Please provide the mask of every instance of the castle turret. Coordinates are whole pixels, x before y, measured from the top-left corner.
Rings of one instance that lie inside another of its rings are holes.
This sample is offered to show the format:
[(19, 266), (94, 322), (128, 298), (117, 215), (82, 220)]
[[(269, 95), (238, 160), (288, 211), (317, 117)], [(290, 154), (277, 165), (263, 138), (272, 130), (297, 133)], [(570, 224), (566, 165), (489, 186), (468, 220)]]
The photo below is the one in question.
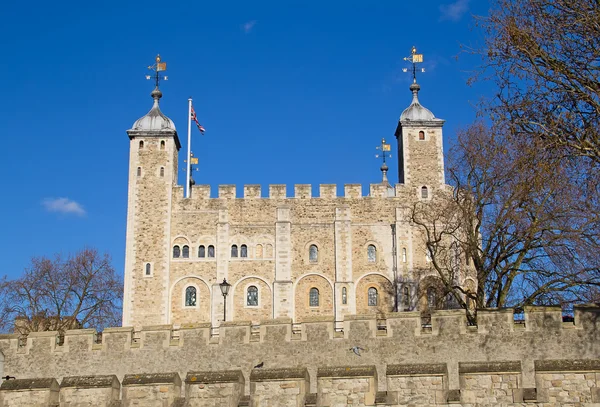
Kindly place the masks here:
[(442, 128), (445, 121), (435, 117), (432, 112), (420, 104), (418, 97), (420, 87), (415, 80), (410, 87), (413, 97), (412, 103), (401, 114), (395, 134), (398, 141), (398, 171), (399, 183), (415, 189), (415, 193), (422, 198), (427, 198), (431, 196), (430, 191), (441, 187), (445, 184), (444, 173), (443, 145)]
[(129, 177), (124, 297), (123, 304), (123, 326), (136, 326), (167, 323), (170, 246), (170, 216), (172, 204), (172, 189), (177, 181), (177, 163), (178, 151), (181, 146), (174, 123), (160, 111), (159, 104), (162, 93), (157, 86), (152, 92), (153, 106), (147, 114), (136, 121), (131, 129), (127, 131), (130, 141)]

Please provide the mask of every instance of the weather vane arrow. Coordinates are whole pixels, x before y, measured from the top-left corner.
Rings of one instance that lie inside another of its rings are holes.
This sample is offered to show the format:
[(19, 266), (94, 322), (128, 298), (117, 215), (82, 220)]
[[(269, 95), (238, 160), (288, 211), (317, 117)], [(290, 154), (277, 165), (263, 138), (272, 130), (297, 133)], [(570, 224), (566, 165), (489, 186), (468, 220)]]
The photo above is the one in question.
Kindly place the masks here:
[[(423, 62), (423, 54), (418, 54), (415, 46), (412, 47), (411, 55), (403, 58), (406, 61), (410, 62), (412, 65), (413, 82), (416, 83), (416, 76), (417, 70), (422, 73), (424, 73), (426, 69), (422, 68), (417, 69), (417, 64)], [(408, 68), (403, 68), (403, 72), (408, 72)]]
[(166, 62), (162, 62), (160, 55), (156, 55), (155, 63), (147, 68), (155, 73), (153, 74), (147, 74), (145, 79), (149, 80), (154, 79), (155, 81), (155, 85), (158, 90), (159, 84), (161, 80), (168, 80), (168, 76), (159, 74), (161, 72), (166, 71), (167, 67)]

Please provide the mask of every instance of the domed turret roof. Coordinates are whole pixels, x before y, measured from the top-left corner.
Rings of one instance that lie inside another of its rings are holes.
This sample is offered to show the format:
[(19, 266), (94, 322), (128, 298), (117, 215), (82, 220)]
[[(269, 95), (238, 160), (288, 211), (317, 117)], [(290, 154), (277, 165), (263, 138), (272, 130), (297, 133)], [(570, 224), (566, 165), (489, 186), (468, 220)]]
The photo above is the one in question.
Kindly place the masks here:
[(152, 91), (151, 95), (154, 100), (154, 103), (151, 109), (147, 114), (136, 121), (131, 130), (138, 131), (176, 131), (174, 122), (161, 112), (159, 105), (159, 100), (162, 96), (162, 92), (157, 88)]
[(416, 83), (414, 83), (409, 87), (413, 94), (413, 99), (411, 105), (403, 111), (400, 117), (400, 121), (428, 121), (441, 120), (435, 118), (434, 114), (428, 109), (421, 105), (418, 99), (418, 93), (421, 87)]

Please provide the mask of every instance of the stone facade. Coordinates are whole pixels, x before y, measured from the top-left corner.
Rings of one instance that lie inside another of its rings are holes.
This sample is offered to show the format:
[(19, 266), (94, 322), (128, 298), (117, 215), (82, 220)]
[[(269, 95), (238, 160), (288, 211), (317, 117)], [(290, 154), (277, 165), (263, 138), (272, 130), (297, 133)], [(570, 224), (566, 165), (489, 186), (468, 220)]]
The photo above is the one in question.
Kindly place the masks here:
[[(457, 310), (434, 311), (429, 325), (424, 325), (419, 312), (407, 312), (345, 316), (342, 330), (336, 330), (333, 317), (313, 317), (298, 325), (289, 319), (265, 320), (257, 327), (248, 322), (226, 322), (215, 328), (209, 324), (149, 326), (137, 331), (130, 327), (105, 329), (100, 343), (93, 329), (67, 331), (62, 342), (58, 340), (58, 332), (30, 333), (24, 341), (17, 335), (0, 335), (0, 350), (4, 359), (2, 375), (10, 375), (18, 379), (4, 381), (0, 389), (0, 406), (87, 406), (91, 405), (122, 406), (399, 406), (600, 406), (600, 307), (577, 306), (574, 322), (563, 322), (560, 308), (527, 307), (524, 321), (514, 322), (513, 310), (480, 310), (476, 326), (468, 325), (464, 312)], [(362, 348), (360, 357), (350, 350), (354, 345)]]
[[(249, 320), (256, 324), (261, 320), (272, 318), (291, 318), (297, 322), (315, 316), (331, 316), (340, 322), (346, 314), (390, 312), (397, 309), (412, 310), (418, 308), (417, 290), (423, 271), (429, 269), (423, 239), (407, 217), (407, 209), (420, 200), (429, 201), (449, 190), (444, 180), (442, 120), (427, 117), (422, 120), (401, 120), (397, 133), (405, 176), (403, 182), (393, 187), (386, 183), (370, 185), (368, 195), (363, 196), (363, 186), (355, 184), (345, 184), (343, 196), (337, 196), (336, 185), (320, 185), (314, 196), (312, 185), (295, 185), (289, 195), (285, 185), (270, 185), (268, 193), (262, 193), (260, 185), (244, 185), (242, 197), (237, 196), (234, 185), (220, 185), (214, 198), (208, 185), (192, 186), (190, 198), (184, 198), (184, 188), (177, 185), (179, 139), (173, 124), (158, 109), (157, 93), (153, 92), (155, 104), (149, 115), (162, 118), (163, 127), (144, 127), (138, 123), (151, 123), (144, 116), (129, 130), (130, 154), (123, 325), (138, 327), (150, 324), (183, 324), (209, 322), (217, 326), (223, 319), (224, 301), (218, 285), (225, 279), (233, 286), (226, 300), (226, 320)], [(460, 284), (466, 284), (468, 278), (474, 281), (473, 273), (463, 264)], [(193, 291), (193, 301), (185, 301), (188, 288)], [(401, 299), (406, 291), (410, 299)]]

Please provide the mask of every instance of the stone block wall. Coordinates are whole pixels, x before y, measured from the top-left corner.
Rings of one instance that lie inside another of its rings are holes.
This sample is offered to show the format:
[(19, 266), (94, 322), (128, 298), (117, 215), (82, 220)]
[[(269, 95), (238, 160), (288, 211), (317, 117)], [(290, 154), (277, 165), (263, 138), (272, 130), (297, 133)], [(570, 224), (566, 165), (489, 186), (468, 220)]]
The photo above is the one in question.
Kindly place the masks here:
[[(91, 399), (123, 406), (147, 405), (228, 406), (310, 405), (321, 406), (346, 405), (436, 405), (577, 406), (600, 406), (600, 308), (579, 305), (575, 310), (575, 322), (560, 323), (560, 310), (553, 308), (526, 308), (525, 324), (516, 324), (509, 318), (510, 310), (479, 310), (477, 326), (467, 326), (463, 311), (443, 311), (432, 316), (430, 325), (423, 326), (419, 313), (391, 313), (383, 316), (367, 315), (347, 316), (339, 331), (331, 317), (320, 317), (298, 324), (286, 319), (263, 321), (256, 327), (247, 322), (229, 322), (218, 327), (205, 324), (176, 327), (165, 325), (147, 327), (138, 332), (130, 327), (106, 329), (99, 344), (93, 330), (67, 331), (62, 345), (57, 344), (57, 333), (32, 334), (24, 340), (15, 335), (0, 335), (0, 350), (4, 359), (2, 376), (9, 375), (18, 379), (4, 381), (0, 388), (0, 406), (43, 405), (88, 406)], [(359, 356), (351, 350), (355, 345), (363, 349)]]

